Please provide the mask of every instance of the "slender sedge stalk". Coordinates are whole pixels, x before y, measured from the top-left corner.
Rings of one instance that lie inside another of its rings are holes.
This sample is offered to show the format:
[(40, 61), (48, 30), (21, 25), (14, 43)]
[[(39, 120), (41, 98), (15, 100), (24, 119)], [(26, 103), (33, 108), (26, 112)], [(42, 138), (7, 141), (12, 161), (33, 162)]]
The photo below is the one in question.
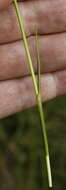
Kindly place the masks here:
[(45, 127), (45, 123), (44, 118), (42, 105), (41, 98), (38, 88), (36, 78), (34, 73), (33, 64), (32, 66), (32, 61), (28, 45), (25, 32), (24, 28), (23, 21), (22, 17), (21, 17), (18, 5), (17, 0), (13, 0), (17, 16), (19, 24), (22, 37), (24, 43), (25, 49), (27, 55), (28, 63), (32, 77), (34, 87), (36, 96), (37, 104), (38, 104), (38, 108), (40, 116), (42, 128), (43, 134), (43, 142), (45, 146), (46, 158), (46, 162), (47, 168), (48, 178), (49, 186), (51, 189), (52, 185), (52, 180), (51, 171), (50, 162), (49, 155), (48, 144), (46, 132)]

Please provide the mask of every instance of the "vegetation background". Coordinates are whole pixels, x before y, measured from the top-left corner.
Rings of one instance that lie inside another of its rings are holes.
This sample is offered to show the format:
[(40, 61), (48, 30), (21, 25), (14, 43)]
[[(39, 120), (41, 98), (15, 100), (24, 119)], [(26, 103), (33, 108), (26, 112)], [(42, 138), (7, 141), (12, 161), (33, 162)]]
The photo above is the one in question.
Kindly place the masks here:
[[(30, 190), (48, 190), (48, 186), (44, 156), (42, 140), (42, 135), (41, 131), (39, 118), (38, 114), (37, 107), (30, 109), (16, 114), (7, 118), (3, 119), (0, 120), (0, 189), (3, 190), (23, 190), (21, 189)], [(44, 103), (44, 109), (46, 124), (49, 145), (51, 162), (53, 179), (53, 190), (65, 190), (66, 184), (66, 94), (65, 96), (59, 97), (46, 103)], [(42, 167), (44, 168), (42, 173)]]

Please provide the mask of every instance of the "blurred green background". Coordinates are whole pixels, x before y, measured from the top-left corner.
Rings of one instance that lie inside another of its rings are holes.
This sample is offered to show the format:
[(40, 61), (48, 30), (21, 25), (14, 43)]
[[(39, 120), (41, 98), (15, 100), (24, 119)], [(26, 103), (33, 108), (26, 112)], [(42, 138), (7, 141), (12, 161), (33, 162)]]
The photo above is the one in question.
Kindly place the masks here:
[[(47, 178), (45, 161), (44, 156), (42, 140), (42, 135), (41, 131), (39, 118), (37, 108), (36, 106), (35, 108), (29, 109), (4, 119), (0, 120), (0, 189), (3, 190), (23, 190), (21, 189), (30, 190), (49, 190), (48, 185)], [(62, 96), (43, 104), (45, 114), (46, 126), (49, 144), (51, 162), (53, 181), (53, 190), (65, 190), (66, 186), (66, 96)], [(42, 172), (42, 163), (44, 168)]]

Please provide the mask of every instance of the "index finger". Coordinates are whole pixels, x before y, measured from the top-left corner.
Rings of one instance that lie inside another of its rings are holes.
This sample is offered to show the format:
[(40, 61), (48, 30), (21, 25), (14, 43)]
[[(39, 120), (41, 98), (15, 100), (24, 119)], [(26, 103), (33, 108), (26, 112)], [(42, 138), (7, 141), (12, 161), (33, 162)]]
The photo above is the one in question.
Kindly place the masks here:
[[(25, 27), (26, 35), (28, 36), (35, 35), (35, 31), (37, 28), (39, 36), (40, 35), (47, 34), (54, 34), (64, 32), (66, 31), (66, 0), (55, 0), (51, 2), (50, 0), (25, 0), (21, 2), (23, 3), (18, 3), (19, 8), (21, 16), (23, 17), (23, 22)], [(0, 44), (5, 43), (11, 42), (14, 41), (21, 39), (21, 34), (19, 28), (19, 26), (15, 10), (13, 5), (12, 5), (8, 7), (10, 8), (0, 13)], [(6, 0), (2, 0), (4, 1)], [(4, 21), (5, 19), (5, 23)]]

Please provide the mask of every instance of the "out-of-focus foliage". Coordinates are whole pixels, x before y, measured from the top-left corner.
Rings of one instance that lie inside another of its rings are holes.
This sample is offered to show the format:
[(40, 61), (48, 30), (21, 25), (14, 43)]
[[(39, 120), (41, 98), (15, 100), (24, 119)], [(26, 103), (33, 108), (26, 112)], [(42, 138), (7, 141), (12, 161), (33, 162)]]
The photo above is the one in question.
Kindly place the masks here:
[[(46, 169), (43, 150), (42, 137), (42, 133), (41, 133), (39, 117), (38, 115), (37, 108), (33, 108), (28, 110), (27, 110), (2, 120), (0, 120), (0, 189), (3, 190), (23, 190), (21, 189), (30, 190), (40, 190), (38, 189), (45, 190), (43, 189), (48, 190), (47, 177), (46, 173)], [(46, 124), (50, 152), (52, 171), (53, 178), (53, 182), (54, 190), (65, 190), (66, 182), (66, 96), (62, 96), (64, 97), (59, 97), (54, 100), (48, 102), (44, 104), (44, 108)], [(42, 173), (42, 165), (44, 169)]]

